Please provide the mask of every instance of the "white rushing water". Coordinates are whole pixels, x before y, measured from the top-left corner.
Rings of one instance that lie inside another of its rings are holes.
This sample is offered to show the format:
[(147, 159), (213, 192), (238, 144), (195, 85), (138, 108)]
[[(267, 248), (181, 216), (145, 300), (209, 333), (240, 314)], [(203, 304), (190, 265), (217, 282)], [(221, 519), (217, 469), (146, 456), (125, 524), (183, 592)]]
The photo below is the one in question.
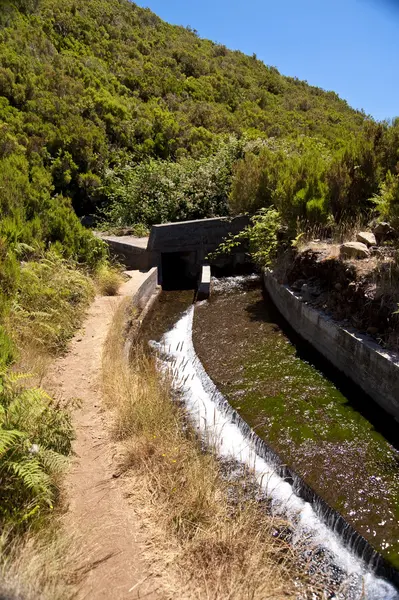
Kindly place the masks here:
[(365, 598), (369, 600), (399, 600), (399, 594), (390, 583), (378, 577), (357, 557), (345, 547), (340, 537), (325, 525), (317, 515), (310, 504), (295, 494), (291, 485), (278, 475), (271, 464), (257, 454), (253, 443), (232, 420), (231, 415), (220, 407), (223, 398), (205, 371), (194, 350), (192, 334), (194, 307), (190, 307), (170, 331), (165, 334), (160, 344), (154, 344), (159, 350), (165, 365), (171, 366), (174, 374), (173, 383), (181, 395), (195, 426), (214, 443), (220, 456), (224, 458), (233, 458), (249, 466), (262, 489), (270, 500), (274, 513), (287, 516), (294, 525), (294, 534), (293, 543), (306, 539), (312, 547), (323, 547), (333, 558), (333, 563), (346, 574), (352, 591), (349, 595), (339, 595), (340, 598)]

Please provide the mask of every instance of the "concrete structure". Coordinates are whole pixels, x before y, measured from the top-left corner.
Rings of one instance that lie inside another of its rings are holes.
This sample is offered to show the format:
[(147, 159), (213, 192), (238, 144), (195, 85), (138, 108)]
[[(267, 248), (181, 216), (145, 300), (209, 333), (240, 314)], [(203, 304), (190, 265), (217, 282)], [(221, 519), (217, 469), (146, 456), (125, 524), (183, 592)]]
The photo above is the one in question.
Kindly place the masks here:
[(330, 317), (316, 310), (297, 297), (293, 291), (278, 282), (270, 271), (266, 271), (264, 275), (264, 283), (267, 291), (279, 311), (297, 333), (307, 341), (337, 368), (361, 388), (399, 422), (399, 355), (395, 353), (384, 350), (369, 337), (353, 330), (343, 328)]
[(134, 297), (134, 305), (138, 307), (142, 311), (147, 305), (152, 296), (154, 296), (159, 288), (158, 283), (158, 278), (157, 267), (152, 267), (154, 268), (150, 269), (147, 276), (137, 291)]
[(201, 279), (198, 286), (197, 295), (197, 301), (205, 300), (209, 298), (211, 290), (211, 267), (208, 265), (204, 265), (202, 268)]
[[(223, 240), (231, 234), (234, 235), (241, 231), (250, 222), (247, 216), (242, 216), (234, 218), (214, 218), (157, 225), (153, 226), (149, 238), (138, 238), (131, 236), (100, 236), (108, 244), (112, 252), (130, 269), (147, 270), (152, 267), (158, 267), (158, 282), (166, 288), (176, 289), (184, 287), (195, 287), (200, 276), (202, 267), (208, 254), (215, 251)], [(245, 248), (237, 247), (230, 256), (218, 257), (206, 262), (216, 269), (233, 268), (248, 261)]]
[(132, 236), (123, 236), (101, 235), (101, 239), (107, 243), (110, 249), (112, 254), (116, 256), (128, 269), (145, 271), (154, 266), (151, 255), (147, 250), (148, 241), (148, 237), (140, 238)]
[[(160, 281), (164, 286), (170, 284), (175, 287), (185, 278), (187, 282), (198, 281), (202, 266), (209, 253), (214, 252), (226, 237), (239, 233), (250, 222), (247, 216), (241, 216), (234, 218), (213, 218), (157, 225), (152, 227), (147, 249), (160, 269)], [(207, 264), (222, 266), (245, 261), (245, 253), (242, 248), (237, 248), (235, 252), (228, 257), (221, 257), (211, 260), (207, 260)]]

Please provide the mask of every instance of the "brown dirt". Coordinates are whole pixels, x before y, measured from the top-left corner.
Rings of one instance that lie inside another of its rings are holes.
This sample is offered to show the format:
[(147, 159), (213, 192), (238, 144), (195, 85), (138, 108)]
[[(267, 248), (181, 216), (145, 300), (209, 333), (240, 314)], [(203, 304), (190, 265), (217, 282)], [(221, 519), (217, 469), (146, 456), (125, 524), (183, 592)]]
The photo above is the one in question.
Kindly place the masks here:
[(76, 434), (74, 445), (74, 457), (70, 471), (67, 476), (65, 494), (68, 508), (64, 517), (64, 525), (68, 532), (76, 532), (82, 558), (76, 572), (85, 574), (79, 585), (78, 599), (115, 600), (144, 598), (153, 600), (161, 598), (157, 582), (143, 556), (146, 542), (141, 524), (123, 491), (123, 482), (118, 473), (118, 449), (111, 439), (109, 428), (111, 416), (102, 406), (100, 377), (101, 373), (102, 351), (114, 312), (124, 297), (134, 295), (145, 278), (145, 274), (135, 271), (130, 273), (131, 277), (121, 288), (118, 297), (97, 297), (90, 308), (83, 329), (75, 336), (67, 355), (57, 360), (50, 371), (47, 387), (64, 400), (79, 399), (78, 406), (74, 409), (73, 418)]
[[(322, 243), (311, 243), (287, 258), (277, 271), (280, 280), (291, 286), (293, 290), (302, 294), (304, 301), (311, 304), (316, 308), (328, 313), (339, 322), (368, 334), (383, 347), (395, 351), (399, 351), (399, 318), (396, 313), (399, 303), (398, 264), (395, 258), (395, 250), (391, 248), (380, 248), (378, 256), (374, 255), (362, 260), (342, 260), (339, 255), (339, 245)], [(306, 283), (306, 289), (302, 287)]]

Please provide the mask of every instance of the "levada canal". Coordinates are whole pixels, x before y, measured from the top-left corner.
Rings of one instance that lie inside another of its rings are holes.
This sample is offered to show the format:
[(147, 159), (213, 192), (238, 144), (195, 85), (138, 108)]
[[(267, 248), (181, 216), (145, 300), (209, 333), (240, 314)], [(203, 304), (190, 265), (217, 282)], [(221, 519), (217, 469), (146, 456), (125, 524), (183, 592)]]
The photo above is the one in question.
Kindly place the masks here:
[(198, 429), (215, 440), (221, 457), (236, 459), (250, 466), (273, 511), (287, 516), (293, 525), (292, 543), (307, 544), (310, 560), (320, 561), (320, 556), (335, 583), (335, 591), (325, 597), (348, 599), (399, 600), (398, 590), (381, 576), (397, 579), (399, 568), (399, 453), (395, 445), (395, 425), (390, 417), (381, 412), (359, 389), (352, 386), (325, 364), (282, 322), (270, 300), (263, 295), (260, 279), (254, 276), (214, 280), (212, 299), (192, 306), (193, 292), (162, 292), (143, 330), (143, 337), (157, 349), (165, 366), (169, 365), (174, 374), (174, 383)]

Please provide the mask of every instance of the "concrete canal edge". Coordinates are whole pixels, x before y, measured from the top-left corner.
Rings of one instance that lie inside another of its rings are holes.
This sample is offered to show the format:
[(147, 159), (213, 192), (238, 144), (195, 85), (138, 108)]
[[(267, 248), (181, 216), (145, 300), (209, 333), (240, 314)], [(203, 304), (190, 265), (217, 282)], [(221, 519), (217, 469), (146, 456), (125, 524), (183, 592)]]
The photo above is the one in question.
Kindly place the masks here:
[(207, 300), (210, 296), (211, 290), (211, 267), (208, 265), (204, 265), (202, 268), (200, 281), (199, 282), (197, 293), (197, 298), (196, 296), (197, 301)]
[(336, 367), (367, 393), (370, 397), (399, 422), (399, 354), (383, 349), (368, 336), (351, 329), (344, 328), (327, 315), (314, 309), (305, 302), (285, 285), (279, 283), (270, 270), (265, 270), (264, 275), (264, 282), (265, 288), (277, 309), (295, 331)]
[(141, 311), (146, 310), (148, 305), (153, 299), (158, 291), (160, 291), (160, 287), (158, 285), (158, 267), (154, 267), (149, 270), (147, 276), (143, 282), (140, 286), (133, 298), (133, 302), (136, 307)]

